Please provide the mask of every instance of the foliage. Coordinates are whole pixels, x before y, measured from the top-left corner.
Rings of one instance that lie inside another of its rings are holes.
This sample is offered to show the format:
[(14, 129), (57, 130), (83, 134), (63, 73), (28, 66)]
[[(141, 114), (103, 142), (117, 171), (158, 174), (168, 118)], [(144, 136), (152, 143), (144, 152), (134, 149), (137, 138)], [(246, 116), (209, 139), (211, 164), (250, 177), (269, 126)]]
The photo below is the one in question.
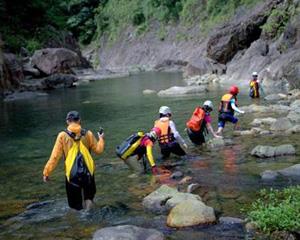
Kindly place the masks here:
[(282, 230), (292, 231), (300, 229), (300, 186), (295, 187), (291, 187), (280, 190), (276, 190), (272, 189), (268, 191), (263, 189), (260, 193), (260, 198), (253, 203), (249, 212), (248, 216), (251, 221), (255, 222), (258, 227), (263, 231), (267, 233), (270, 233), (277, 230), (281, 231)]

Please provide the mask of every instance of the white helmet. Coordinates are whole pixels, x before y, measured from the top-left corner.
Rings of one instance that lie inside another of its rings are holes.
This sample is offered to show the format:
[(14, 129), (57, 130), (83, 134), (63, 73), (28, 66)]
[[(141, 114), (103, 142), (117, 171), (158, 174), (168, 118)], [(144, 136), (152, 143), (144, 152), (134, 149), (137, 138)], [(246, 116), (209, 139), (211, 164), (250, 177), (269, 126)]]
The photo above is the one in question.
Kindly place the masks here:
[(258, 73), (257, 72), (253, 72), (252, 75), (253, 77), (257, 77), (258, 75)]
[(209, 107), (212, 111), (213, 109), (213, 105), (212, 101), (208, 100), (206, 100), (203, 105), (203, 107)]
[(164, 115), (171, 114), (171, 109), (169, 107), (165, 106), (161, 106), (159, 110), (159, 113)]

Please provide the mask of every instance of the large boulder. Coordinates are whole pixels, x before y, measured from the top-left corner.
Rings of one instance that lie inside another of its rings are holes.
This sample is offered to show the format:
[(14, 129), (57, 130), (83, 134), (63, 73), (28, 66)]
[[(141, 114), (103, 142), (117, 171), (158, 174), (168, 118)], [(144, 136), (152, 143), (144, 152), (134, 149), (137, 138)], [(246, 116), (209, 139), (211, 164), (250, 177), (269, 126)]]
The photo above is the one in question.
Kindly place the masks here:
[(287, 117), (291, 122), (296, 123), (300, 123), (300, 111), (299, 113), (294, 111), (291, 111), (287, 116)]
[(265, 146), (259, 145), (254, 148), (251, 152), (251, 155), (256, 157), (263, 158), (267, 158), (279, 156), (288, 155), (295, 155), (296, 152), (294, 147), (292, 145), (288, 144), (284, 144), (276, 147), (269, 146)]
[(293, 127), (293, 126), (289, 119), (287, 118), (278, 118), (276, 122), (272, 123), (270, 129), (272, 131), (285, 131)]
[(24, 76), (22, 66), (16, 55), (9, 53), (5, 53), (4, 55), (3, 53), (3, 58), (5, 66), (8, 83), (7, 81), (7, 88), (13, 87), (14, 88), (18, 88), (20, 85), (20, 81), (21, 83), (24, 79)]
[(120, 239), (129, 240), (162, 240), (164, 239), (164, 235), (158, 231), (154, 229), (151, 229), (143, 228), (131, 225), (122, 225), (124, 226), (119, 226), (109, 227), (103, 228), (95, 232), (93, 236), (93, 240), (122, 240)]
[(207, 91), (207, 88), (204, 86), (174, 86), (170, 88), (165, 90), (162, 90), (158, 92), (158, 96), (163, 97), (182, 96), (198, 94), (203, 93)]
[(211, 74), (222, 74), (226, 73), (226, 66), (221, 64), (206, 57), (201, 57), (197, 59), (197, 61), (190, 62), (184, 69), (183, 77), (189, 77), (197, 75), (203, 75), (208, 73)]
[(216, 221), (216, 218), (214, 213), (214, 209), (210, 207), (205, 205), (203, 202), (195, 200), (187, 200), (180, 203), (173, 208), (170, 212), (167, 219), (167, 225), (170, 227), (188, 227), (197, 225), (202, 224), (207, 224), (212, 223)]
[(300, 133), (300, 125), (296, 125), (291, 128), (287, 130), (286, 129), (286, 134), (291, 134)]
[(77, 82), (78, 78), (74, 75), (68, 74), (55, 74), (44, 78), (44, 79), (42, 83), (45, 90), (48, 90), (63, 87), (68, 88), (73, 87), (75, 82)]
[(239, 50), (246, 49), (251, 45), (251, 43), (260, 38), (261, 32), (261, 26), (267, 21), (269, 10), (276, 6), (281, 1), (277, 1), (269, 0), (259, 5), (254, 9), (243, 14), (235, 19), (229, 24), (224, 25), (219, 28), (211, 35), (207, 45), (207, 55), (211, 58), (221, 63), (225, 64), (233, 58), (233, 57)]
[(218, 75), (214, 74), (205, 74), (203, 75), (197, 75), (184, 79), (188, 86), (206, 85), (217, 83), (220, 81)]
[(274, 94), (266, 95), (268, 96), (264, 97), (265, 100), (270, 101), (277, 101), (287, 98), (287, 95), (275, 93)]
[(166, 185), (163, 185), (155, 191), (150, 194), (143, 199), (143, 205), (146, 210), (157, 213), (166, 213), (172, 208), (181, 202), (187, 200), (192, 200), (201, 201), (201, 197), (197, 195), (194, 194), (178, 192), (177, 190)]
[(300, 178), (300, 164), (297, 164), (292, 166), (278, 171), (278, 173), (282, 174), (284, 176), (289, 177), (293, 177)]
[(276, 122), (277, 120), (274, 118), (269, 117), (267, 118), (258, 118), (253, 120), (250, 124), (253, 126), (259, 127), (259, 126), (267, 124), (268, 125), (270, 125)]
[(79, 67), (81, 64), (80, 58), (77, 53), (65, 48), (47, 48), (45, 49), (37, 50), (32, 57), (32, 66), (38, 69), (42, 72), (47, 75), (49, 75), (57, 73), (72, 73), (71, 67)]

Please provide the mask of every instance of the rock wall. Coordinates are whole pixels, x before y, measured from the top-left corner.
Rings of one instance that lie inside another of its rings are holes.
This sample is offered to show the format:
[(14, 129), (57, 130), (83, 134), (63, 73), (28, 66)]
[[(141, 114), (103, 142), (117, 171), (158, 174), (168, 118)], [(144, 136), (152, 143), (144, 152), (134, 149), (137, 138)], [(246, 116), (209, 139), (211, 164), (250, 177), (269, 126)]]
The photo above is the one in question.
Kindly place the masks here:
[[(273, 86), (277, 85), (281, 87), (287, 82), (291, 88), (300, 87), (300, 68), (299, 61), (300, 31), (299, 27), (300, 5), (299, 1), (273, 0), (261, 1), (261, 2), (252, 9), (241, 8), (237, 10), (236, 15), (228, 22), (218, 27), (207, 36), (199, 31), (199, 26), (188, 29), (178, 25), (166, 26), (164, 37), (158, 37), (158, 31), (162, 26), (158, 23), (153, 23), (150, 31), (141, 36), (135, 36), (135, 30), (131, 27), (123, 32), (113, 44), (103, 37), (96, 45), (100, 46), (99, 49), (89, 48), (85, 53), (89, 59), (93, 59), (96, 67), (113, 70), (127, 70), (134, 66), (144, 70), (179, 70), (184, 71), (185, 76), (202, 75), (208, 73), (223, 74), (222, 81), (238, 83), (240, 85), (247, 85), (253, 71), (259, 72), (259, 78), (265, 81), (266, 85)], [(274, 37), (270, 38), (267, 33), (263, 30), (262, 26), (270, 21), (274, 9), (282, 11), (294, 11), (295, 15), (291, 18), (286, 26), (278, 26), (286, 28), (279, 38)]]

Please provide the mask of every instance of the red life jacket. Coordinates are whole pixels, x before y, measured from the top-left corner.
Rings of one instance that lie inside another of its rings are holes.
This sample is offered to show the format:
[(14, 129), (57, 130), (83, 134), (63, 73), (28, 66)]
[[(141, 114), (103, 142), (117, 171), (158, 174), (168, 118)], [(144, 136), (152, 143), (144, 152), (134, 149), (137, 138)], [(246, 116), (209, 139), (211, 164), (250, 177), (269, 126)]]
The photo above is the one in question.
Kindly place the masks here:
[(191, 129), (191, 130), (196, 132), (200, 130), (204, 122), (205, 115), (206, 115), (204, 110), (200, 107), (197, 107), (194, 111), (191, 117), (186, 123), (187, 128)]

